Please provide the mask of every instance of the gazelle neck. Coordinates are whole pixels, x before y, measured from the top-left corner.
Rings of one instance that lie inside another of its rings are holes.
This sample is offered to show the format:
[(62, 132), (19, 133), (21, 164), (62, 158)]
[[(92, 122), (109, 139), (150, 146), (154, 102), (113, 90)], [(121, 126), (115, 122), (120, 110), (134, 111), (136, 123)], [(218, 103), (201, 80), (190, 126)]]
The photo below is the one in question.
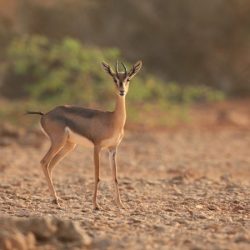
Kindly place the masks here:
[(114, 116), (115, 124), (120, 127), (123, 128), (125, 124), (126, 120), (126, 111), (125, 96), (116, 95), (116, 103), (114, 112)]

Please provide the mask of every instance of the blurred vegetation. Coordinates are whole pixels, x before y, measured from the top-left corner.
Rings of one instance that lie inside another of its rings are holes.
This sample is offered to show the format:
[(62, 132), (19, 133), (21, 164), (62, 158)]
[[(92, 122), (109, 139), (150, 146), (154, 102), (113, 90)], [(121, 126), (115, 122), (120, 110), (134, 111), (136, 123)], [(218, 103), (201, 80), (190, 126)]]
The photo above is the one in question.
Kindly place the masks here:
[[(113, 81), (102, 71), (100, 61), (114, 62), (121, 57), (121, 52), (115, 48), (111, 48), (101, 49), (96, 47), (83, 45), (80, 41), (69, 37), (61, 40), (51, 40), (44, 36), (38, 35), (25, 35), (15, 37), (9, 45), (6, 51), (5, 73), (4, 82), (1, 88), (2, 95), (12, 100), (12, 103), (8, 103), (8, 108), (4, 107), (0, 109), (0, 116), (4, 117), (8, 116), (12, 117), (24, 112), (25, 109), (29, 109), (45, 111), (51, 108), (55, 105), (68, 104), (75, 104), (96, 107), (104, 106), (111, 109), (114, 104), (114, 90)], [(208, 102), (221, 100), (225, 97), (222, 92), (203, 85), (191, 86), (182, 86), (174, 82), (166, 83), (152, 75), (149, 75), (142, 71), (133, 80), (127, 97), (128, 101), (128, 121), (137, 123), (145, 120), (145, 114), (152, 117), (156, 115), (155, 119), (148, 119), (149, 125), (174, 125), (178, 121), (188, 119), (187, 113), (189, 105), (198, 102)], [(163, 113), (168, 115), (158, 116)], [(129, 62), (124, 62), (129, 66)]]
[(48, 37), (53, 40), (63, 40), (68, 36), (79, 40), (84, 44), (99, 47), (114, 47), (120, 50), (125, 59), (131, 62), (141, 59), (144, 63), (144, 67), (150, 72), (160, 78), (166, 83), (171, 82), (177, 82), (183, 85), (198, 85), (203, 84), (220, 89), (232, 96), (250, 95), (250, 61), (249, 57), (250, 47), (249, 29), (250, 25), (250, 0), (189, 0), (185, 1), (181, 0), (136, 0), (126, 0), (122, 1), (110, 0), (101, 1), (95, 0), (0, 0), (0, 62), (5, 60), (4, 51), (14, 36), (25, 34), (38, 34)]
[[(92, 47), (86, 47), (76, 40), (70, 38), (66, 38), (58, 42), (51, 42), (47, 37), (39, 36), (26, 36), (18, 37), (11, 42), (7, 50), (7, 58), (9, 66), (3, 89), (3, 94), (9, 98), (30, 98), (39, 102), (49, 103), (64, 102), (73, 102), (77, 103), (82, 102), (91, 103), (105, 99), (105, 94), (111, 92), (112, 88), (106, 84), (106, 78), (99, 66), (102, 60), (111, 61), (119, 57), (119, 51), (115, 49), (109, 49), (103, 50)], [(17, 88), (20, 90), (17, 92), (12, 90)], [(12, 80), (18, 78), (18, 82)]]

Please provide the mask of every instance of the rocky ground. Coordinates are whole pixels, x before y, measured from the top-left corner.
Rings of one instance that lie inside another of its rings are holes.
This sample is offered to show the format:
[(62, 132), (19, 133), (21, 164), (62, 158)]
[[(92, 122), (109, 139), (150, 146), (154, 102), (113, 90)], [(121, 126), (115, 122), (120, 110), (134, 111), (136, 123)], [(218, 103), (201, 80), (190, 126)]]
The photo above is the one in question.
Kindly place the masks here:
[(208, 129), (186, 128), (176, 131), (152, 131), (127, 132), (118, 154), (120, 188), (122, 200), (126, 206), (126, 210), (119, 210), (115, 205), (112, 196), (113, 191), (110, 179), (110, 172), (107, 153), (103, 151), (101, 159), (101, 180), (98, 197), (102, 210), (93, 211), (92, 206), (93, 180), (93, 163), (92, 150), (79, 147), (55, 168), (53, 177), (56, 189), (62, 200), (61, 209), (51, 202), (46, 182), (39, 164), (49, 145), (47, 139), (38, 133), (17, 132), (9, 128), (3, 129), (0, 144), (0, 248), (7, 249), (169, 249), (250, 249), (250, 130), (240, 127), (224, 126)]

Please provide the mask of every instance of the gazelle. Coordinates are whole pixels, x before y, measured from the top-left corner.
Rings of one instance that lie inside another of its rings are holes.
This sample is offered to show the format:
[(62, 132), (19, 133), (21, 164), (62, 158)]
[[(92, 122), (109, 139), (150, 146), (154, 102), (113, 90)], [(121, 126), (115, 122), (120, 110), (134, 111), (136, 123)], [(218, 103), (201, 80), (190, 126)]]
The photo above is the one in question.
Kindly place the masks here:
[(92, 145), (94, 149), (95, 180), (93, 200), (94, 209), (99, 209), (97, 201), (97, 192), (99, 180), (99, 154), (102, 148), (107, 148), (109, 151), (109, 156), (112, 172), (112, 179), (114, 183), (115, 193), (115, 200), (118, 207), (123, 207), (120, 197), (117, 178), (117, 170), (116, 155), (117, 149), (124, 135), (124, 127), (126, 119), (126, 112), (125, 97), (128, 91), (130, 81), (138, 72), (141, 68), (143, 62), (139, 61), (134, 64), (128, 73), (124, 63), (122, 63), (125, 72), (118, 72), (118, 63), (117, 61), (115, 73), (113, 70), (108, 64), (103, 62), (102, 65), (104, 69), (112, 78), (115, 84), (116, 94), (116, 104), (114, 112), (96, 110), (73, 106), (63, 105), (65, 106), (58, 106), (45, 114), (41, 112), (26, 112), (29, 114), (38, 114), (42, 116), (40, 121), (42, 129), (51, 141), (51, 145), (48, 151), (41, 161), (42, 168), (48, 183), (49, 189), (54, 199), (54, 202), (59, 205), (59, 199), (55, 191), (52, 180), (52, 171), (56, 164), (66, 156), (66, 154), (73, 150), (77, 144), (88, 145)]

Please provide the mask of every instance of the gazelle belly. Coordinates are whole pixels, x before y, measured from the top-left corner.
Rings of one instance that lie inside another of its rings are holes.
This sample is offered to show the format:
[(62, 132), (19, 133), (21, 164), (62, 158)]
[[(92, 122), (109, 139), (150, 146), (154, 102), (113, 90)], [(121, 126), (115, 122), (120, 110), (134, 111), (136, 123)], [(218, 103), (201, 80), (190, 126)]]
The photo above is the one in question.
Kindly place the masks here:
[(106, 139), (101, 142), (101, 146), (105, 148), (106, 148), (119, 145), (122, 139), (123, 135), (123, 133), (118, 133), (120, 134), (116, 134), (111, 137)]
[(72, 131), (70, 128), (66, 127), (65, 129), (68, 133), (69, 134), (69, 138), (68, 140), (73, 143), (81, 145), (87, 147), (92, 147), (94, 146), (92, 142), (88, 139), (87, 138)]

